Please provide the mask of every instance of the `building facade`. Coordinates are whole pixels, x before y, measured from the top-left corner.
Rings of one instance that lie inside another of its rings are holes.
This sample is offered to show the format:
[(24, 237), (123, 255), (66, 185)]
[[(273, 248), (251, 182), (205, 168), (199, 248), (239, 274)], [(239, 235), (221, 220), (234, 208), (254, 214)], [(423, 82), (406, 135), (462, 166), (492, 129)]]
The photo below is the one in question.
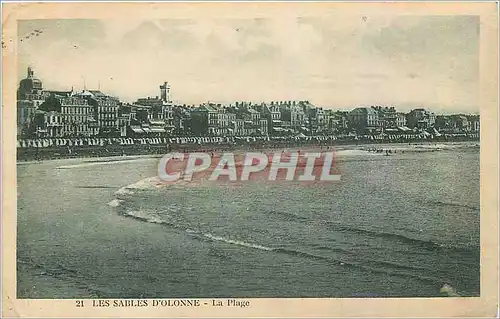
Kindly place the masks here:
[(365, 133), (378, 131), (380, 129), (379, 114), (377, 110), (370, 107), (359, 107), (349, 112), (348, 118), (351, 129), (359, 133)]
[(422, 129), (426, 129), (434, 126), (436, 119), (434, 113), (431, 112), (423, 108), (416, 108), (418, 109), (414, 109), (408, 113), (407, 117), (407, 121), (408, 127), (413, 128)]
[[(44, 133), (41, 135), (52, 137), (83, 137), (94, 136), (99, 133), (99, 127), (94, 116), (94, 107), (88, 104), (87, 99), (76, 96), (64, 96), (52, 94), (40, 105), (39, 109), (47, 114), (43, 115), (44, 120), (43, 124), (38, 122), (37, 131)], [(57, 125), (57, 129), (53, 128)]]
[(43, 90), (43, 85), (41, 80), (35, 77), (34, 70), (28, 66), (26, 78), (20, 81), (17, 93), (17, 134), (20, 136), (32, 135), (36, 129), (32, 124), (34, 120), (36, 112), (41, 104), (45, 101), (46, 96)]

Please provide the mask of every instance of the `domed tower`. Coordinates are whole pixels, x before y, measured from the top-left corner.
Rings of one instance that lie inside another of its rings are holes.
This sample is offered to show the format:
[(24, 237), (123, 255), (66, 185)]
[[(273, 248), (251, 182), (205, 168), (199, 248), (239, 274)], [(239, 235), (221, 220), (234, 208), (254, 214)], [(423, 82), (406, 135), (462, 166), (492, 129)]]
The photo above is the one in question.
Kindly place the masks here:
[(27, 72), (27, 76), (25, 79), (21, 80), (19, 84), (18, 95), (18, 100), (22, 100), (26, 99), (26, 95), (31, 94), (37, 95), (42, 93), (43, 88), (42, 81), (36, 78), (35, 78), (33, 69), (30, 67), (28, 67)]

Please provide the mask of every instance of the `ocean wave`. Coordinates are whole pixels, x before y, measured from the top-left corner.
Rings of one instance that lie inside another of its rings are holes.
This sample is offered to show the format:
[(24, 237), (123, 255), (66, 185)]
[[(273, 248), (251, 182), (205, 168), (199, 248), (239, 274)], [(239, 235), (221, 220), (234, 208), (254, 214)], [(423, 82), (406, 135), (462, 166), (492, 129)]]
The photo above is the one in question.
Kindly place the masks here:
[[(33, 259), (29, 258), (20, 258), (18, 257), (16, 261), (17, 263), (29, 268), (36, 270), (37, 272), (36, 276), (47, 276), (52, 277), (56, 279), (63, 280), (69, 280), (74, 283), (76, 283), (79, 287), (83, 287), (89, 294), (88, 298), (103, 298), (106, 294), (102, 291), (97, 289), (88, 283), (86, 275), (81, 274), (76, 270), (63, 265), (59, 263), (52, 265), (48, 265), (37, 263)], [(75, 298), (78, 296), (65, 296), (68, 298)]]
[(203, 184), (199, 181), (187, 181), (183, 179), (180, 179), (176, 181), (168, 182), (161, 180), (159, 176), (153, 176), (146, 178), (142, 179), (136, 182), (120, 188), (115, 193), (115, 195), (130, 195), (134, 194), (138, 190), (146, 190), (157, 189), (167, 187), (180, 187), (178, 186), (187, 187), (197, 187)]
[(157, 224), (169, 226), (173, 228), (180, 229), (187, 233), (187, 234), (199, 237), (202, 237), (211, 241), (216, 241), (223, 242), (240, 246), (262, 250), (269, 251), (275, 250), (273, 248), (264, 246), (256, 244), (238, 240), (227, 238), (222, 236), (218, 236), (210, 233), (205, 233), (188, 228), (184, 228), (180, 225), (173, 223), (167, 221), (157, 216), (151, 212), (139, 210), (132, 211), (128, 211), (122, 214), (140, 221)]
[(306, 218), (289, 212), (271, 210), (269, 213), (283, 219), (287, 221), (304, 221), (308, 219)]
[(399, 234), (371, 230), (343, 225), (333, 222), (325, 221), (325, 223), (330, 229), (338, 231), (350, 232), (355, 233), (368, 235), (370, 236), (382, 238), (390, 240), (394, 240), (412, 245), (414, 245), (427, 250), (436, 250), (445, 249), (469, 252), (474, 251), (479, 247), (469, 246), (456, 246), (439, 243), (430, 240), (420, 239), (414, 238)]
[(319, 255), (312, 253), (292, 249), (276, 248), (272, 250), (277, 253), (282, 253), (293, 256), (316, 260), (329, 263), (333, 265), (346, 267), (359, 269), (365, 271), (401, 277), (408, 277), (434, 283), (442, 281), (439, 278), (428, 276), (418, 274), (404, 271), (405, 270), (411, 271), (415, 270), (419, 270), (419, 268), (410, 266), (391, 263), (386, 264), (386, 266), (391, 266), (392, 269), (373, 267), (378, 265), (376, 261), (369, 260), (361, 262), (356, 262), (344, 260), (339, 260), (329, 257)]
[(123, 213), (124, 216), (127, 216), (137, 220), (155, 224), (166, 225), (171, 226), (176, 228), (180, 228), (178, 226), (173, 223), (167, 221), (157, 216), (156, 216), (150, 212), (139, 210), (135, 210), (137, 211), (128, 211)]
[(268, 251), (274, 251), (275, 249), (273, 248), (260, 245), (237, 240), (234, 240), (219, 236), (213, 235), (209, 233), (204, 233), (203, 236), (211, 240), (224, 242), (227, 243), (245, 247), (251, 248)]
[[(183, 231), (187, 234), (196, 238), (207, 241), (212, 241), (221, 242), (242, 247), (283, 254), (325, 262), (338, 266), (350, 267), (372, 272), (385, 274), (402, 277), (410, 277), (425, 281), (429, 281), (433, 283), (440, 282), (439, 278), (423, 276), (409, 271), (424, 270), (428, 273), (428, 269), (421, 269), (417, 267), (373, 260), (369, 260), (361, 262), (355, 262), (344, 260), (338, 260), (330, 257), (303, 251), (278, 247), (272, 247), (217, 235), (210, 233), (199, 231), (169, 222), (156, 216), (152, 212), (144, 211), (127, 211), (124, 215), (140, 221), (167, 226), (176, 229)], [(377, 266), (390, 267), (391, 269), (375, 267)]]
[(439, 206), (448, 206), (464, 208), (470, 209), (476, 211), (480, 211), (480, 208), (476, 206), (468, 204), (464, 204), (455, 202), (451, 202), (435, 201), (429, 201), (428, 203)]

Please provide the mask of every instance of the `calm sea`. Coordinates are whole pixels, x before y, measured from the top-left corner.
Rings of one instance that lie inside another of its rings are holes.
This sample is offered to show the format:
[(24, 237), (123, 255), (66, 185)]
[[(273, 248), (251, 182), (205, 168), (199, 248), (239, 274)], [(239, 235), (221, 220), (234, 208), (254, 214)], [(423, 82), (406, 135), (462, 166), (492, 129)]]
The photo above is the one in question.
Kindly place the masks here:
[(201, 185), (171, 185), (167, 187), (154, 187), (148, 178), (156, 174), (157, 158), (137, 158), (118, 161), (102, 159), (82, 159), (18, 164), (18, 298), (73, 298), (85, 295), (104, 298), (243, 297), (410, 297), (443, 296), (439, 289), (446, 283), (462, 296), (479, 296), (480, 287), (479, 256), (479, 147), (431, 146), (432, 153), (413, 146), (404, 146), (406, 152), (391, 156), (383, 156), (363, 151), (339, 151), (338, 162), (343, 182), (311, 185), (284, 182)]

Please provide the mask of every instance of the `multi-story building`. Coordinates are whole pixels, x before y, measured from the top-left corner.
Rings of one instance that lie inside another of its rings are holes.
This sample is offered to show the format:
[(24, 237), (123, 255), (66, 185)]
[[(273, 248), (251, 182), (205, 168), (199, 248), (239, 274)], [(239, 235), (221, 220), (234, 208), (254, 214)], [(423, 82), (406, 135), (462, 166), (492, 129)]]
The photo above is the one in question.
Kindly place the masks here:
[(281, 134), (282, 128), (281, 114), (278, 103), (273, 101), (269, 104), (265, 104), (261, 106), (261, 118), (267, 119), (268, 123), (268, 134), (271, 135)]
[(380, 128), (379, 115), (378, 111), (370, 107), (358, 107), (351, 111), (348, 115), (349, 124), (351, 128), (359, 133), (371, 132), (378, 131)]
[(379, 126), (382, 128), (396, 128), (397, 126), (397, 116), (396, 111), (394, 107), (372, 106), (372, 108), (378, 112)]
[(177, 105), (173, 107), (174, 129), (172, 133), (177, 136), (190, 135), (192, 134), (191, 121), (191, 110), (195, 107), (189, 106), (185, 105)]
[[(160, 87), (161, 97), (156, 96), (156, 97), (139, 98), (135, 104), (139, 106), (145, 106), (150, 108), (147, 111), (149, 120), (155, 120), (156, 125), (160, 125), (164, 127), (166, 133), (171, 133), (174, 129), (173, 104), (171, 100), (170, 91), (170, 87), (166, 81)], [(159, 122), (163, 122), (163, 124)]]
[(414, 109), (408, 113), (407, 118), (407, 123), (410, 128), (426, 129), (434, 126), (435, 122), (435, 114), (423, 108), (416, 108), (418, 109)]
[[(291, 128), (296, 134), (302, 131), (307, 127), (306, 123), (310, 120), (311, 115), (310, 112), (315, 107), (307, 101), (298, 101), (300, 102), (292, 101), (293, 102), (288, 101), (283, 103), (290, 111), (290, 115), (289, 119)], [(283, 119), (283, 113), (282, 116)]]
[(469, 124), (468, 118), (464, 115), (458, 114), (454, 114), (456, 115), (451, 115), (449, 118), (451, 127), (454, 131), (459, 132), (463, 132), (468, 131), (470, 127)]
[(46, 95), (44, 94), (42, 81), (34, 77), (34, 72), (31, 67), (28, 67), (26, 78), (20, 81), (17, 93), (17, 134), (21, 136), (33, 134), (35, 128), (31, 125), (34, 120), (35, 114), (39, 106), (44, 102)]
[(290, 123), (288, 129), (298, 133), (299, 132), (306, 130), (306, 124), (308, 120), (308, 116), (309, 106), (303, 101), (298, 103), (295, 101), (280, 101), (282, 102), (277, 102), (281, 113), (281, 120)]
[(261, 112), (260, 112), (254, 108), (261, 109), (261, 106), (253, 106), (249, 103), (242, 102), (241, 105), (237, 103), (235, 108), (230, 108), (235, 110), (233, 111), (236, 115), (236, 119), (240, 119), (243, 120), (243, 135), (263, 135), (263, 131), (261, 127)]
[(472, 132), (479, 132), (480, 130), (480, 116), (478, 115), (468, 115), (467, 117), (469, 125), (469, 130)]
[(455, 114), (451, 115), (440, 115), (436, 116), (435, 123), (435, 127), (439, 132), (450, 133), (473, 132), (479, 132), (480, 126), (479, 115), (472, 115)]
[(196, 108), (191, 111), (191, 130), (195, 136), (199, 136), (214, 135), (219, 117), (218, 116), (218, 109), (216, 109), (215, 105), (209, 103), (205, 103)]
[(135, 113), (132, 113), (132, 106), (128, 104), (121, 104), (118, 109), (118, 125), (120, 132), (120, 136), (124, 137), (129, 135), (127, 133), (133, 119), (135, 119)]
[(63, 132), (62, 132), (64, 124), (62, 118), (61, 113), (54, 111), (45, 112), (41, 110), (37, 110), (35, 114), (34, 122), (37, 129), (36, 134), (37, 137), (59, 137), (63, 136)]
[[(307, 113), (309, 128), (311, 134), (321, 134), (327, 132), (328, 128), (328, 123), (327, 118), (323, 109), (319, 107), (315, 107), (311, 105), (311, 106), (307, 108)], [(309, 102), (305, 101), (306, 102), (309, 104)]]
[(407, 123), (406, 114), (402, 112), (396, 112), (396, 125), (398, 128), (402, 128), (407, 126)]
[(435, 127), (438, 131), (443, 132), (447, 132), (452, 130), (451, 122), (450, 117), (449, 115), (437, 115), (435, 121)]
[(98, 90), (85, 90), (82, 92), (73, 95), (84, 98), (88, 101), (89, 105), (92, 105), (94, 109), (94, 115), (99, 127), (99, 134), (105, 136), (119, 135), (120, 128), (119, 119), (119, 109), (120, 103), (118, 98), (105, 94)]
[(88, 104), (88, 102), (85, 98), (74, 96), (64, 96), (52, 94), (38, 108), (48, 114), (43, 115), (44, 120), (43, 124), (38, 121), (38, 130), (46, 133), (50, 137), (81, 136), (93, 136), (99, 134), (99, 128), (94, 116), (94, 110), (93, 106)]
[(348, 114), (350, 113), (347, 111), (342, 111), (338, 110), (336, 111), (330, 109), (325, 111), (326, 130), (331, 133), (340, 134), (348, 133), (349, 127)]

